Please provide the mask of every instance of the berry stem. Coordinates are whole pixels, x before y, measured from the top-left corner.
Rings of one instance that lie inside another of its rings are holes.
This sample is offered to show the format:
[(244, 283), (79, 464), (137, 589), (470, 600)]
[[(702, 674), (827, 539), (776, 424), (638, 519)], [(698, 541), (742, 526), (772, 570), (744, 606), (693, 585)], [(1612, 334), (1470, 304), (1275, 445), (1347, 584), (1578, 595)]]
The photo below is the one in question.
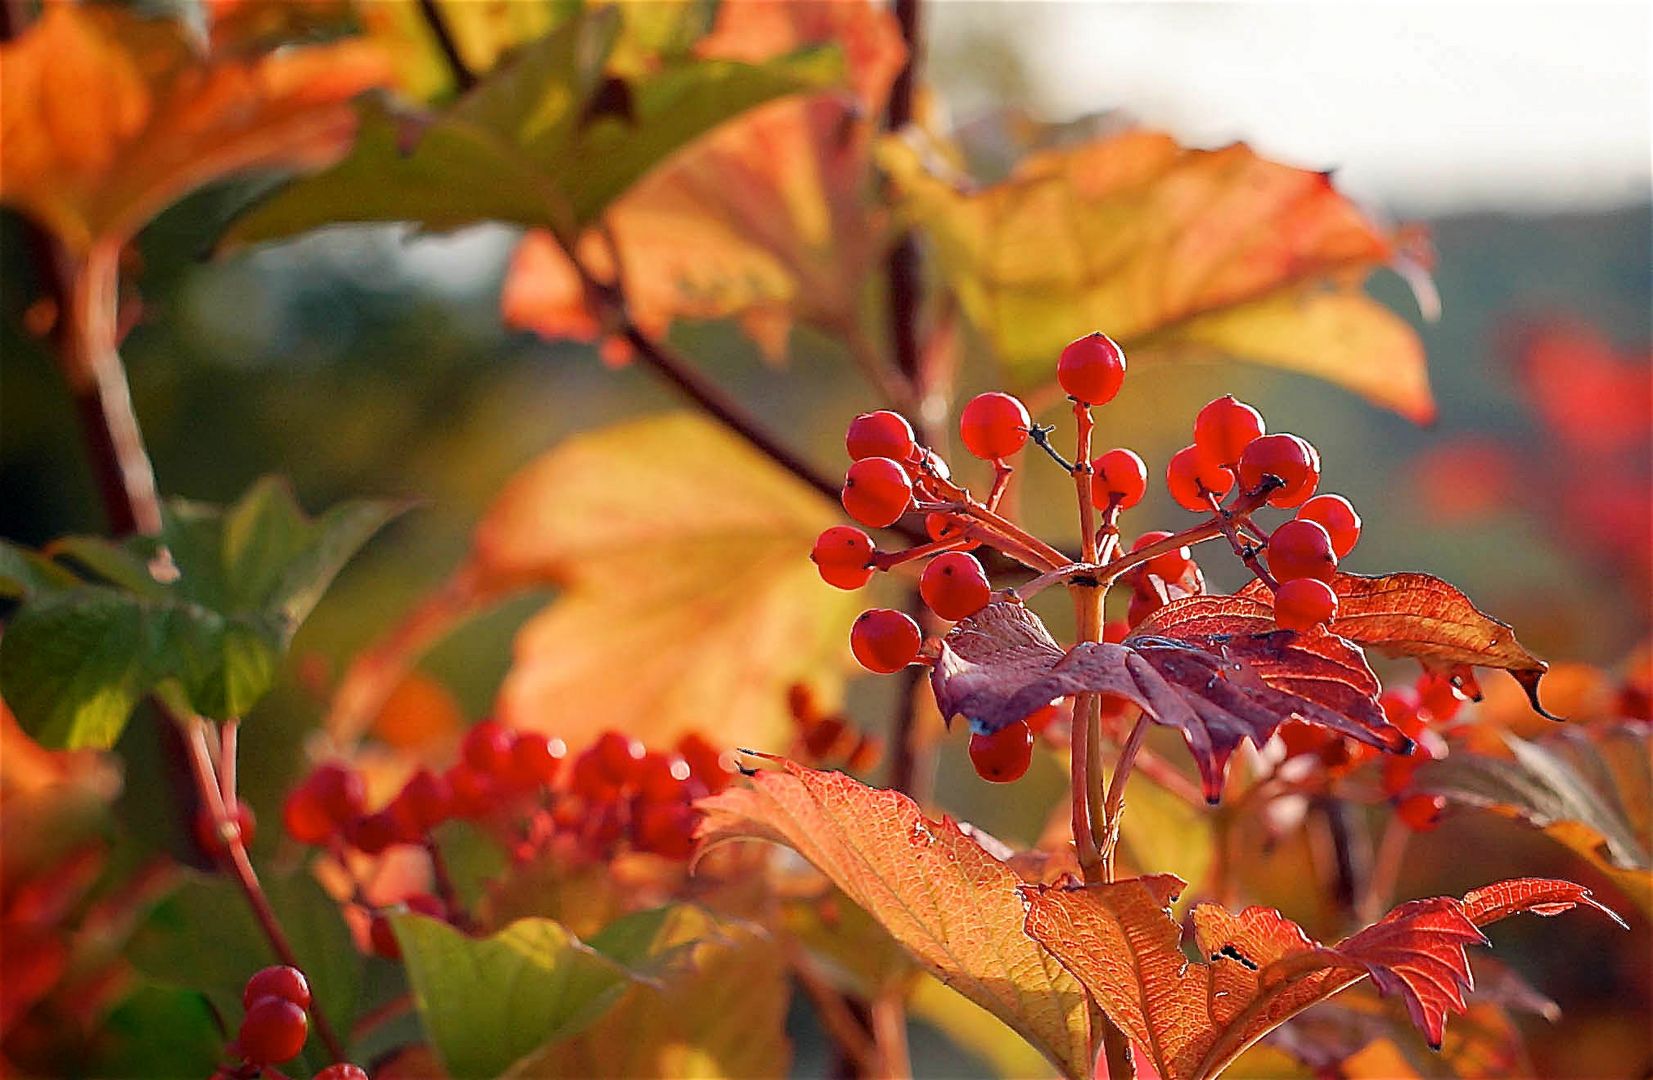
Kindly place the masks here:
[(973, 542), (968, 537), (939, 540), (894, 552), (875, 552), (871, 565), (878, 570), (885, 571), (915, 560), (950, 551), (966, 548)]
[(1273, 592), (1278, 590), (1280, 584), (1258, 558), (1261, 549), (1246, 542), (1239, 533), (1239, 527), (1245, 520), (1224, 509), (1213, 495), (1206, 493), (1206, 498), (1217, 517), (1217, 522), (1234, 553), (1254, 575)]
[(985, 505), (988, 510), (996, 511), (1008, 487), (1014, 468), (1002, 459), (998, 459), (994, 461), (995, 471), (994, 479)]
[(1125, 786), (1137, 758), (1147, 730), (1148, 720), (1146, 713), (1140, 713), (1122, 748), (1107, 786), (1103, 817), (1104, 836), (1100, 846), (1103, 880), (1109, 882), (1114, 881), (1114, 859), (1120, 832), (1120, 824), (1123, 811)]
[(446, 908), (449, 918), (455, 927), (467, 932), (475, 928), (460, 898), (445, 859), (434, 836), (427, 836), (424, 846), (431, 866), (433, 884), (438, 897)]

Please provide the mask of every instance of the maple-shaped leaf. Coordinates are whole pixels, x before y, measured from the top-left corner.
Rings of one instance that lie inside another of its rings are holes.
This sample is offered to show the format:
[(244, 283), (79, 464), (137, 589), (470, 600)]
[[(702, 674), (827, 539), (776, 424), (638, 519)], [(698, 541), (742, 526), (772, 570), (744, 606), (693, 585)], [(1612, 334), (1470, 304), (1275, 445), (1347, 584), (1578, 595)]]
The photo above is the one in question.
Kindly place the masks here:
[(1190, 963), (1180, 945), (1183, 932), (1168, 907), (1184, 887), (1179, 878), (1161, 875), (1092, 886), (1025, 886), (1020, 890), (1027, 904), (1027, 932), (1049, 949), (1079, 980), (1164, 1080), (1199, 1080), (1216, 1075), (1245, 1048), (1299, 1012), (1369, 976), (1382, 994), (1398, 996), (1432, 1045), (1441, 1045), (1447, 1012), (1463, 1010), (1471, 979), (1465, 948), (1485, 941), (1478, 927), (1522, 911), (1551, 916), (1583, 903), (1618, 917), (1573, 883), (1522, 878), (1475, 890), (1460, 900), (1445, 897), (1407, 902), (1366, 928), (1331, 946), (1317, 944), (1298, 925), (1271, 908), (1249, 907), (1237, 913), (1205, 903), (1190, 914), (1194, 940), (1205, 963)]
[[(1105, 693), (1136, 704), (1157, 723), (1181, 730), (1199, 769), (1206, 798), (1214, 802), (1220, 796), (1228, 758), (1246, 738), (1261, 747), (1288, 718), (1317, 724), (1386, 751), (1407, 752), (1411, 741), (1385, 720), (1375, 700), (1379, 685), (1357, 647), (1329, 633), (1301, 634), (1273, 629), (1266, 608), (1239, 597), (1199, 597), (1177, 599), (1155, 614), (1164, 621), (1143, 624), (1122, 644), (1084, 642), (1064, 652), (1034, 614), (1021, 604), (997, 601), (954, 627), (944, 639), (930, 679), (942, 716), (963, 715), (976, 731), (992, 732), (1027, 716), (1050, 701), (1083, 692)], [(1179, 626), (1179, 614), (1197, 610), (1209, 613)]]
[(698, 832), (703, 850), (727, 840), (758, 839), (790, 846), (812, 863), (942, 981), (1004, 1021), (1048, 1057), (1067, 1076), (1088, 1076), (1086, 1004), (1079, 986), (1044, 949), (1022, 933), (1022, 904), (1016, 892), (1019, 876), (948, 819), (932, 820), (907, 795), (871, 788), (844, 774), (820, 772), (782, 761), (780, 768), (759, 771), (747, 786), (738, 786), (696, 804), (706, 814)]
[[(730, 0), (720, 5), (711, 33), (695, 45), (697, 56), (762, 64), (803, 46), (835, 44), (843, 49), (850, 92), (818, 93), (775, 102), (737, 118), (681, 152), (614, 203), (605, 219), (608, 238), (586, 235), (578, 247), (582, 262), (605, 278), (624, 280), (630, 315), (653, 334), (663, 333), (673, 319), (737, 318), (769, 358), (783, 356), (791, 324), (799, 321), (840, 333), (855, 326), (865, 279), (883, 249), (883, 216), (872, 202), (871, 143), (892, 81), (906, 54), (893, 15), (862, 1), (776, 4), (765, 0)], [(533, 233), (522, 240), (502, 295), (506, 322), (553, 337), (595, 341), (600, 330), (572, 264), (552, 237)]]
[(1434, 416), (1422, 344), (1405, 321), (1361, 292), (1360, 283), (1372, 269), (1404, 259), (1401, 240), (1368, 219), (1320, 173), (1268, 161), (1241, 143), (1213, 151), (1189, 150), (1161, 131), (1134, 130), (1028, 158), (1002, 183), (981, 187), (945, 174), (940, 152), (891, 136), (879, 158), (899, 190), (898, 207), (923, 228), (967, 317), (982, 331), (1002, 361), (1026, 379), (1048, 378), (1050, 358), (1074, 338), (1102, 326), (1129, 351), (1134, 363), (1235, 357), (1324, 378), (1421, 422)]
[(353, 38), (256, 55), (204, 53), (183, 23), (142, 18), (122, 7), (49, 3), (36, 23), (0, 50), (0, 138), (6, 166), (0, 176), (0, 199), (38, 220), (74, 252), (84, 253), (100, 240), (118, 246), (166, 206), (205, 183), (246, 170), (312, 168), (327, 165), (344, 153), (357, 126), (350, 98), (389, 79), (389, 66), (375, 45)]
[(1645, 724), (1592, 725), (1533, 742), (1505, 733), (1508, 759), (1458, 750), (1444, 760), (1426, 763), (1413, 778), (1417, 788), (1525, 821), (1587, 858), (1643, 910), (1653, 915), (1653, 776), (1653, 742)]
[[(1549, 665), (1522, 646), (1509, 625), (1482, 612), (1459, 588), (1442, 579), (1419, 571), (1370, 576), (1338, 572), (1331, 583), (1339, 599), (1338, 611), (1328, 628), (1332, 633), (1387, 654), (1415, 658), (1435, 668), (1469, 665), (1505, 669), (1522, 684), (1535, 708), (1543, 712), (1537, 697), (1539, 683)], [(1238, 593), (1271, 607), (1272, 594), (1261, 582), (1253, 581)]]

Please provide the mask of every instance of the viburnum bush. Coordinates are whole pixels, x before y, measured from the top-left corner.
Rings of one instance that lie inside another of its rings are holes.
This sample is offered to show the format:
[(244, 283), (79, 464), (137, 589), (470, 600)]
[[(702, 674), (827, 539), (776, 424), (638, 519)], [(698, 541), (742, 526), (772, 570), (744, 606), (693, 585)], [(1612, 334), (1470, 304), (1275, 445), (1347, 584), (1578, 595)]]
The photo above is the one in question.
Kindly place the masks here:
[[(0, 1071), (22, 1075), (286, 1077), (772, 1076), (794, 1068), (793, 1043), (827, 1047), (837, 1076), (904, 1076), (915, 1017), (1001, 1075), (1198, 1078), (1237, 1075), (1516, 1075), (1527, 1060), (1514, 1014), (1555, 1008), (1508, 967), (1475, 987), (1466, 949), (1506, 915), (1611, 907), (1583, 885), (1536, 875), (1409, 900), (1408, 860), (1482, 809), (1541, 829), (1644, 925), (1653, 904), (1648, 745), (1653, 672), (1645, 649), (1614, 674), (1570, 664), (1545, 684), (1572, 722), (1559, 728), (1538, 697), (1548, 666), (1451, 583), (1417, 571), (1362, 575), (1361, 509), (1330, 489), (1392, 464), (1376, 454), (1339, 462), (1228, 393), (1179, 420), (1186, 447), (1110, 446), (1110, 418), (1165, 411), (1127, 366), (1233, 358), (1318, 377), (1416, 422), (1435, 415), (1419, 337), (1360, 283), (1393, 267), (1433, 309), (1420, 236), (1374, 223), (1319, 173), (1270, 161), (1243, 145), (1201, 151), (1140, 127), (1071, 136), (1013, 117), (995, 137), (1027, 149), (1003, 181), (982, 185), (956, 172), (970, 147), (923, 104), (920, 4), (749, 0), (697, 3), (210, 0), (173, 19), (134, 4), (6, 4), (0, 63), (0, 198), (36, 269), (11, 313), (65, 380), (109, 533), (0, 547), (0, 826)], [(293, 643), (352, 556), (411, 509), (401, 500), (353, 500), (312, 516), (284, 481), (262, 478), (225, 506), (160, 496), (121, 353), (176, 306), (153, 302), (138, 242), (167, 208), (211, 232), (217, 260), (337, 225), (515, 226), (499, 321), (656, 377), (696, 410), (584, 430), (523, 465), (480, 516), (464, 556), (403, 612), (363, 603), (374, 639), (338, 654)], [(777, 366), (798, 355), (788, 391), (833, 362), (830, 410), (845, 404), (845, 477), (813, 465), (808, 414), (754, 409), (671, 340), (685, 322), (726, 323), (720, 342)], [(489, 705), (468, 711), (421, 660), (504, 600), (537, 595)], [(1044, 822), (1021, 847), (952, 816), (959, 808)], [(1616, 471), (1646, 414), (1626, 406), (1613, 422)], [(1211, 592), (1205, 571), (1231, 558), (1251, 579), (1231, 594)], [(206, 186), (233, 211), (221, 229), (186, 198)], [(982, 364), (1006, 387), (955, 401)], [(953, 759), (988, 783), (931, 781)], [(1052, 469), (1064, 492), (1053, 508), (1034, 472)]]

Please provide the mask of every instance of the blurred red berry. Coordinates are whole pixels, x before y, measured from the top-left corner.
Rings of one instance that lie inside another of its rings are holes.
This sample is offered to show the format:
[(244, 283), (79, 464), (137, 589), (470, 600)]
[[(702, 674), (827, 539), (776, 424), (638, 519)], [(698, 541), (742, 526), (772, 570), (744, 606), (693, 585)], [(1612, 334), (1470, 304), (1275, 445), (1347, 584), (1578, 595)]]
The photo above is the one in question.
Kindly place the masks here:
[(353, 1063), (337, 1062), (324, 1067), (314, 1075), (313, 1080), (369, 1080), (368, 1072)]
[[(1181, 546), (1150, 558), (1142, 565), (1146, 571), (1168, 582), (1178, 581), (1187, 570), (1192, 560), (1189, 547)], [(1135, 552), (1170, 538), (1174, 534), (1160, 530), (1154, 530), (1142, 534), (1133, 542), (1131, 550)]]
[(621, 732), (609, 730), (602, 733), (591, 748), (608, 778), (619, 786), (634, 782), (638, 774), (638, 769), (646, 754), (646, 749), (640, 741)]
[(678, 860), (687, 859), (693, 854), (693, 834), (698, 815), (692, 807), (682, 802), (643, 802), (635, 808), (632, 831), (633, 843), (639, 850)]
[(1419, 713), (1419, 699), (1415, 692), (1406, 688), (1385, 690), (1379, 697), (1379, 704), (1384, 713), (1386, 720), (1409, 738), (1417, 740), (1426, 725)]
[(661, 802), (685, 801), (689, 795), (692, 771), (686, 759), (679, 755), (650, 750), (638, 763), (635, 770), (635, 785), (640, 796), (645, 800)]
[(256, 819), (250, 807), (243, 801), (238, 800), (233, 818), (221, 827), (210, 810), (204, 805), (197, 814), (194, 825), (196, 839), (201, 850), (217, 859), (228, 855), (232, 841), (238, 838), (243, 846), (250, 846), (256, 832)]
[(353, 819), (345, 827), (344, 834), (346, 841), (363, 854), (372, 856), (381, 854), (398, 841), (402, 833), (395, 818), (390, 814), (382, 810)]
[(564, 741), (536, 731), (518, 731), (511, 742), (510, 759), (507, 775), (512, 785), (519, 791), (527, 791), (550, 785), (556, 779), (568, 751)]
[(712, 794), (725, 790), (737, 774), (732, 767), (726, 764), (724, 752), (696, 732), (690, 732), (680, 739), (676, 748), (690, 766), (691, 775)]
[(290, 1001), (302, 1010), (308, 1010), (311, 1002), (311, 993), (306, 979), (302, 972), (293, 967), (285, 965), (274, 965), (262, 969), (249, 978), (245, 985), (242, 998), (244, 1008), (250, 1008), (259, 998), (271, 996)]
[(504, 778), (509, 765), (512, 741), (512, 733), (501, 723), (491, 720), (483, 720), (472, 726), (466, 733), (461, 744), (461, 757), (465, 764), (477, 772), (497, 778)]
[(410, 820), (422, 831), (427, 831), (447, 820), (452, 800), (452, 791), (447, 781), (422, 766), (409, 777), (398, 795), (398, 799)]
[(1431, 831), (1439, 825), (1441, 815), (1446, 802), (1441, 796), (1418, 793), (1401, 798), (1396, 804), (1396, 814), (1404, 824), (1416, 832)]
[(347, 821), (361, 814), (365, 808), (366, 790), (364, 781), (356, 770), (340, 763), (327, 763), (318, 767), (305, 782), (322, 809), (335, 826), (341, 826)]
[(299, 843), (311, 845), (325, 844), (334, 834), (338, 827), (317, 793), (307, 782), (290, 792), (283, 804), (283, 825), (288, 835)]
[(245, 1059), (255, 1065), (274, 1065), (291, 1059), (301, 1052), (308, 1036), (308, 1021), (303, 1009), (285, 998), (269, 996), (258, 999), (247, 1009), (239, 1028), (236, 1040)]

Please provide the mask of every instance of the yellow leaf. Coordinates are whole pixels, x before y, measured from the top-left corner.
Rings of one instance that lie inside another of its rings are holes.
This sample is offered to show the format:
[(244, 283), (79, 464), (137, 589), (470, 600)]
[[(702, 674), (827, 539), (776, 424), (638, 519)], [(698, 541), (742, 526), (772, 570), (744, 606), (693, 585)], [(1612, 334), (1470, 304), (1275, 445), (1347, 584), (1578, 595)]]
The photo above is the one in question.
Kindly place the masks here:
[(254, 168), (317, 168), (338, 158), (348, 146), (357, 122), (348, 99), (387, 80), (389, 67), (375, 45), (354, 39), (249, 57), (204, 54), (179, 22), (141, 19), (125, 9), (51, 3), (37, 22), (0, 52), (0, 200), (35, 218), (79, 254), (100, 240), (121, 244), (163, 208), (204, 183)]
[(1360, 293), (1359, 283), (1370, 270), (1400, 259), (1397, 237), (1379, 228), (1334, 190), (1325, 174), (1274, 163), (1239, 143), (1214, 152), (1186, 149), (1161, 132), (1134, 130), (1074, 147), (1030, 156), (1005, 183), (979, 188), (944, 175), (937, 155), (895, 136), (884, 141), (879, 159), (899, 190), (898, 207), (927, 232), (966, 316), (984, 333), (1002, 360), (1025, 377), (1043, 376), (1066, 341), (1100, 328), (1125, 345), (1135, 362), (1159, 362), (1231, 356), (1328, 379), (1412, 418), (1424, 421), (1433, 415), (1422, 345), (1404, 321)]
[(605, 728), (618, 727), (654, 746), (695, 729), (724, 745), (782, 746), (792, 731), (785, 693), (793, 682), (806, 682), (833, 697), (842, 675), (848, 625), (857, 600), (822, 583), (807, 556), (816, 534), (839, 519), (832, 505), (720, 427), (696, 416), (672, 415), (639, 420), (572, 439), (523, 470), (503, 491), (477, 530), (474, 561), (493, 589), (534, 582), (564, 585), (562, 596), (520, 630), (513, 664), (499, 695), (499, 714), (513, 725), (550, 730), (579, 747)]

